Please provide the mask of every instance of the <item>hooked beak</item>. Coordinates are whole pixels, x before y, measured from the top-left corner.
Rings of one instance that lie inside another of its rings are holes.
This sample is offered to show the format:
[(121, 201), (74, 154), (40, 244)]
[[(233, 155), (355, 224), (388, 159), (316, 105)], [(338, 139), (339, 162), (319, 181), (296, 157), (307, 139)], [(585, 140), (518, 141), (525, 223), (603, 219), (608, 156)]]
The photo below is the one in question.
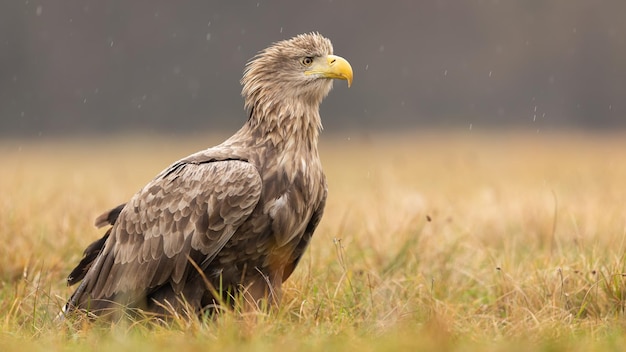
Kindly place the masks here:
[(305, 71), (305, 75), (319, 75), (325, 78), (347, 80), (349, 88), (351, 86), (353, 78), (353, 72), (350, 63), (345, 59), (339, 56), (333, 55), (329, 55), (318, 60), (317, 59), (309, 69)]

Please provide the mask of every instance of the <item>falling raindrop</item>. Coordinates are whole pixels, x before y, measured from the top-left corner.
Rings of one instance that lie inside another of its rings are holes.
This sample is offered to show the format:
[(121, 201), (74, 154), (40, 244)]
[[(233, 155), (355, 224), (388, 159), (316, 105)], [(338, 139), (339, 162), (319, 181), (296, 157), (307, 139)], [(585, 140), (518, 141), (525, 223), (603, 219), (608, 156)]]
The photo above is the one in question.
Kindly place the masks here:
[(37, 16), (41, 16), (42, 15), (43, 7), (40, 5), (36, 7), (36, 11), (35, 12)]

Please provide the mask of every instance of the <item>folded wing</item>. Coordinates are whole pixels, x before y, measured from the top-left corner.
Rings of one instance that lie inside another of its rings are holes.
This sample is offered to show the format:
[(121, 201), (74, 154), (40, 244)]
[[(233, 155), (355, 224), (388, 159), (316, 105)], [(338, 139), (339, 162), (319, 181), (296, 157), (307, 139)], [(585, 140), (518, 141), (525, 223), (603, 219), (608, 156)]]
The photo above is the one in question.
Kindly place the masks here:
[[(82, 308), (105, 308), (107, 302), (130, 304), (164, 285), (171, 285), (174, 292), (182, 292), (188, 275), (193, 275), (196, 271), (190, 260), (200, 263), (210, 263), (236, 231), (250, 216), (260, 199), (262, 184), (258, 171), (252, 164), (241, 160), (212, 161), (202, 163), (177, 163), (143, 188), (124, 207), (114, 209), (113, 226), (107, 234), (109, 238), (103, 238), (96, 258), (89, 265), (83, 281), (70, 300), (69, 305)], [(101, 224), (108, 222), (108, 218), (100, 220)]]

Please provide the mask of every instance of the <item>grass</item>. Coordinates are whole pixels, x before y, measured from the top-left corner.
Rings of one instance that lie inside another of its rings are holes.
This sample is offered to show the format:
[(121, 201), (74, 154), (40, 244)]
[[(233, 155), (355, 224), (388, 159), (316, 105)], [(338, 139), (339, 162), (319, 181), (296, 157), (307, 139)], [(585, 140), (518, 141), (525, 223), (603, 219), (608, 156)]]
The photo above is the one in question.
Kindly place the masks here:
[(87, 245), (103, 233), (91, 225), (99, 213), (124, 201), (171, 161), (221, 140), (219, 136), (195, 139), (144, 137), (24, 141), (0, 140), (0, 277), (0, 350), (112, 350), (119, 351), (215, 349), (265, 351), (281, 349), (305, 351), (332, 350), (385, 350), (596, 351), (621, 350), (626, 342), (626, 186), (626, 136), (618, 134), (588, 135), (577, 133), (511, 133), (466, 131), (407, 133), (392, 135), (372, 134), (325, 136), (320, 145), (330, 190), (325, 216), (302, 263), (286, 284), (282, 307), (271, 314), (222, 313), (218, 318), (203, 321), (181, 317), (165, 325), (147, 321), (129, 321), (115, 324), (78, 322), (55, 324), (54, 318), (71, 291), (63, 281)]

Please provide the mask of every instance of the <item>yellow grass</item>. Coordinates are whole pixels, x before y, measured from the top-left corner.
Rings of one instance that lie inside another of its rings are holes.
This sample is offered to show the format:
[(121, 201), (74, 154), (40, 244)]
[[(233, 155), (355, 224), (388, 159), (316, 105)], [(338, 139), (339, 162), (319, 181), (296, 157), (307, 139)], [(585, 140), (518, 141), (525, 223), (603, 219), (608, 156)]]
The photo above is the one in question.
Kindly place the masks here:
[(64, 286), (64, 278), (80, 257), (85, 246), (103, 234), (91, 225), (99, 213), (124, 201), (173, 160), (222, 140), (220, 136), (186, 139), (148, 137), (28, 141), (0, 140), (0, 350), (193, 350), (315, 351), (322, 350), (486, 350), (505, 351), (548, 350), (589, 351), (621, 350), (624, 345), (626, 287), (626, 135), (594, 135), (555, 133), (479, 133), (468, 131), (388, 135), (366, 134), (324, 136), (321, 151), (330, 189), (326, 213), (304, 260), (286, 285), (283, 305), (278, 311), (251, 317), (231, 312), (206, 321), (181, 318), (163, 326), (147, 320), (114, 324), (55, 323), (53, 319), (72, 290)]

